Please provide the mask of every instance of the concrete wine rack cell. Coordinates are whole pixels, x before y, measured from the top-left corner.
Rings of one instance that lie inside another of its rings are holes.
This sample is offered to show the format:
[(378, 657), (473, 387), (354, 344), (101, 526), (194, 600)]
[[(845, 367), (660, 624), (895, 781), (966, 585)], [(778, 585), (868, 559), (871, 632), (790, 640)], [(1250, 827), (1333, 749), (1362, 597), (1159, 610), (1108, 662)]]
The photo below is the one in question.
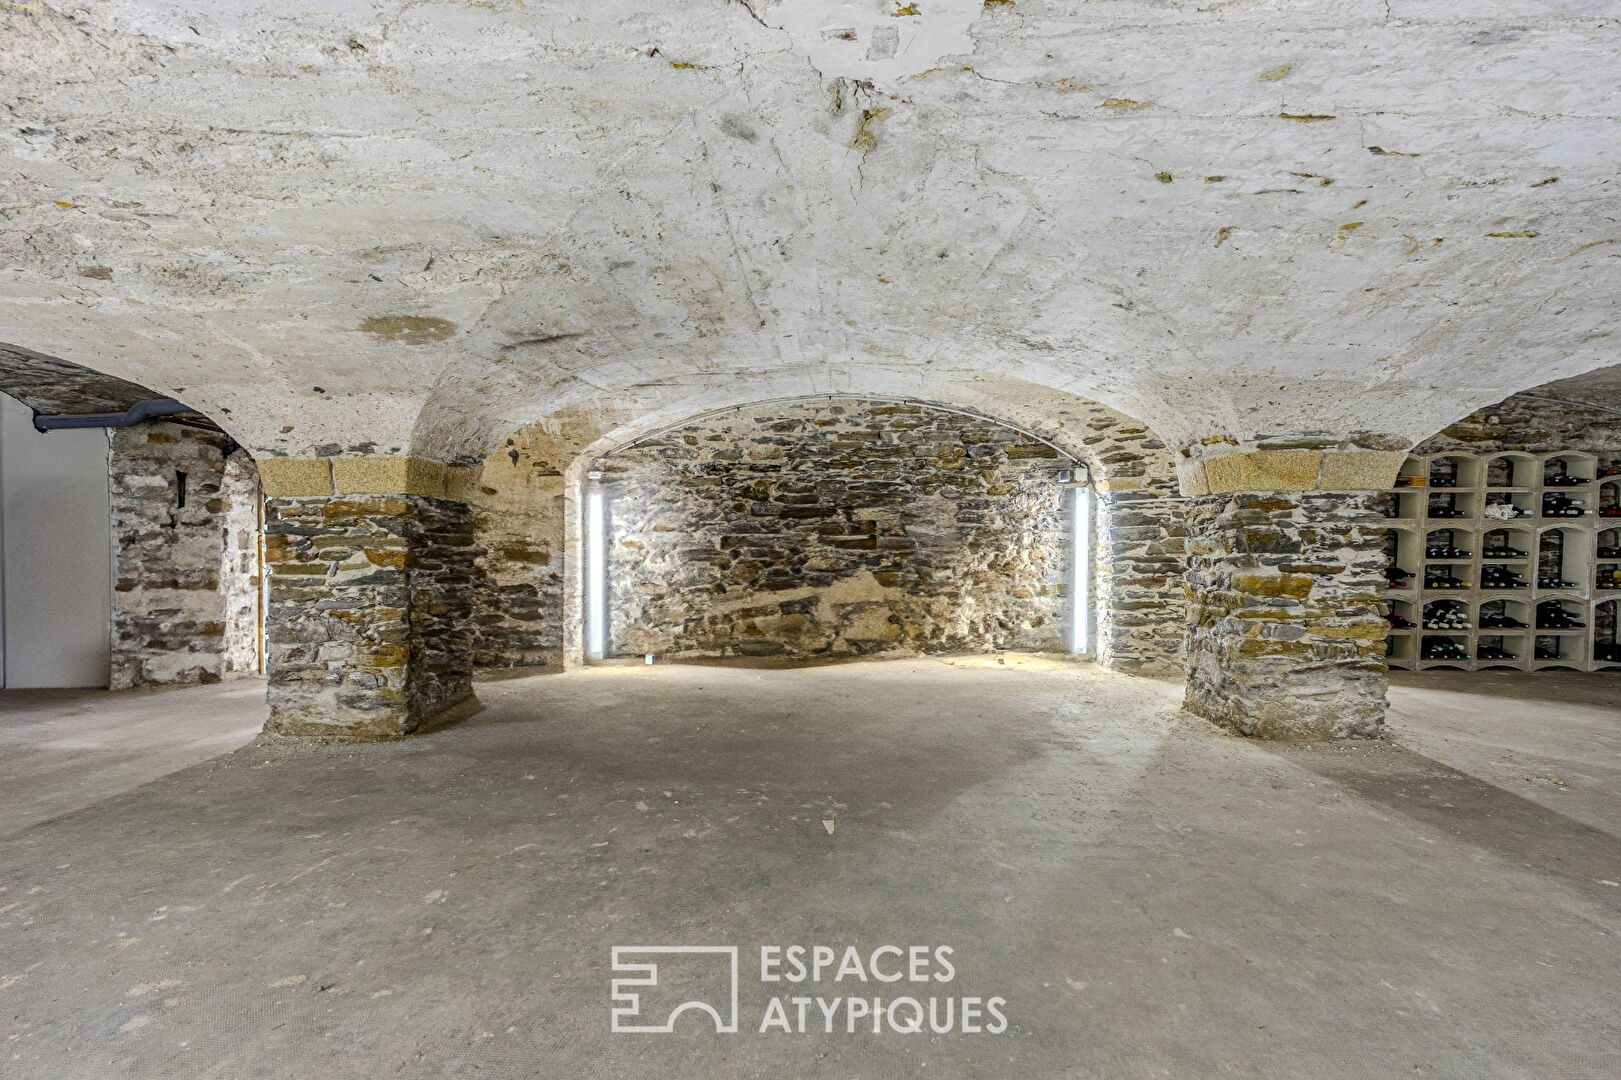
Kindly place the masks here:
[[(1621, 670), (1615, 627), (1621, 591), (1621, 556), (1600, 556), (1600, 549), (1621, 552), (1621, 476), (1605, 476), (1596, 456), (1580, 452), (1475, 454), (1452, 451), (1410, 457), (1386, 497), (1388, 563), (1412, 574), (1384, 592), (1389, 613), (1415, 625), (1389, 631), (1387, 663), (1396, 669), (1481, 668)], [(1423, 627), (1424, 606), (1449, 599), (1468, 614), (1467, 628), (1437, 630)], [(1551, 601), (1574, 627), (1538, 627), (1538, 608)], [(1577, 515), (1545, 516), (1545, 510), (1567, 506), (1582, 511)], [(1461, 649), (1464, 655), (1426, 659), (1426, 653), (1453, 653)], [(1543, 589), (1538, 579), (1566, 584)], [(1517, 622), (1523, 626), (1489, 625), (1498, 620)]]

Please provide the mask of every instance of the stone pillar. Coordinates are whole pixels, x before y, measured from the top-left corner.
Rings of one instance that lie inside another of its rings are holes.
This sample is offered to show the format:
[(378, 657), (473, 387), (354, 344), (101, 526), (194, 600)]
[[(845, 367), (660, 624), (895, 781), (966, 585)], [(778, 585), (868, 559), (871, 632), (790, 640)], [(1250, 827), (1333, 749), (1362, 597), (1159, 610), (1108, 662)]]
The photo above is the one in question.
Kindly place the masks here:
[(472, 608), (478, 569), (472, 515), (464, 501), (447, 497), (443, 468), (409, 459), (339, 459), (312, 461), (281, 459), (261, 463), (267, 494), (265, 533), (271, 596), (266, 618), (269, 731), (281, 734), (376, 738), (397, 737), (465, 716), (477, 707), (472, 688)]
[(1379, 452), (1261, 451), (1202, 462), (1188, 488), (1188, 616), (1186, 708), (1246, 735), (1280, 739), (1324, 739), (1380, 736), (1386, 709), (1387, 669), (1383, 657), (1387, 623), (1379, 607), (1384, 585), (1381, 518), (1371, 489), (1390, 487), (1404, 454)]

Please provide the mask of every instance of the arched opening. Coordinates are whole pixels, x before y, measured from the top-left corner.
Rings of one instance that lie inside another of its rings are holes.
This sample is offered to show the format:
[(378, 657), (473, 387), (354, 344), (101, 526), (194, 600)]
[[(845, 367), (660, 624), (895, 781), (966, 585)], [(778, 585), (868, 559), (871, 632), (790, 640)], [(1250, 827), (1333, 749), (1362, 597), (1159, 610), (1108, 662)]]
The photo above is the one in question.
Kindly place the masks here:
[(762, 659), (792, 662), (1001, 650), (1074, 654), (1088, 650), (1091, 517), (1086, 468), (1046, 439), (976, 413), (903, 400), (826, 397), (735, 408), (643, 436), (588, 462), (585, 500), (584, 653), (590, 659)]
[(256, 466), (250, 454), (212, 420), (154, 391), (77, 364), (14, 346), (0, 346), (0, 532), (1, 655), (5, 661), (0, 684), (13, 689), (196, 684), (264, 672), (263, 503)]
[[(1385, 550), (1391, 632), (1387, 647), (1390, 667), (1423, 668), (1600, 671), (1613, 669), (1613, 600), (1621, 551), (1612, 528), (1621, 458), (1612, 375), (1603, 371), (1515, 395), (1468, 415), (1416, 446), (1396, 490), (1387, 493), (1392, 537)], [(1411, 628), (1413, 599), (1421, 600), (1422, 626)], [(1426, 543), (1411, 542), (1420, 528)]]
[[(508, 438), (476, 471), (468, 492), (480, 544), (479, 602), (473, 619), (477, 668), (561, 670), (582, 665), (586, 657), (591, 473), (599, 463), (623, 461), (626, 450), (646, 456), (661, 438), (689, 448), (680, 431), (691, 424), (739, 425), (763, 411), (868, 402), (905, 425), (920, 415), (951, 417), (951, 423), (998, 433), (949, 438), (951, 461), (939, 473), (995, 488), (971, 456), (1000, 440), (1022, 445), (1017, 469), (1070, 476), (1057, 482), (1055, 510), (1064, 541), (1041, 554), (1046, 580), (1009, 586), (1032, 594), (1010, 599), (1040, 607), (1042, 642), (1024, 641), (1066, 653), (1078, 644), (1109, 667), (1145, 673), (1180, 674), (1185, 623), (1182, 589), (1184, 503), (1177, 492), (1174, 468), (1156, 435), (1145, 426), (1086, 399), (1051, 393), (1003, 408), (981, 388), (971, 403), (861, 390), (735, 401), (725, 408), (667, 408), (631, 418), (592, 410), (565, 410), (531, 422)], [(906, 537), (881, 535), (877, 525), (836, 538), (850, 545), (817, 544), (873, 561), (865, 587), (897, 603), (913, 581), (887, 575), (918, 572), (886, 567), (882, 559), (908, 555)], [(746, 545), (734, 537), (723, 561), (788, 588), (775, 593), (826, 587), (838, 561), (788, 568), (753, 565), (762, 556), (731, 555)], [(882, 653), (884, 628), (878, 638), (818, 637), (829, 610), (774, 612), (811, 632), (814, 649), (782, 648), (820, 656)], [(998, 635), (949, 632), (938, 625), (919, 634), (929, 648), (976, 648)], [(785, 492), (799, 501), (802, 522), (832, 526), (822, 512), (852, 528), (842, 508), (816, 507), (817, 491)], [(893, 457), (917, 437), (903, 425), (886, 435), (882, 426), (868, 434)], [(1095, 569), (1080, 607), (1074, 603), (1076, 553)], [(770, 455), (763, 463), (780, 466), (788, 450), (742, 441), (741, 459), (756, 451)], [(959, 539), (988, 527), (951, 512), (949, 522)], [(1071, 541), (1077, 508), (1092, 522), (1079, 549)], [(984, 630), (997, 620), (982, 597), (970, 622)], [(617, 652), (638, 658), (664, 649), (616, 641)], [(1004, 560), (998, 573), (982, 567), (984, 589), (995, 590), (1011, 564)], [(729, 442), (709, 431), (692, 437), (712, 448)], [(811, 593), (778, 600), (819, 608)], [(765, 423), (756, 424), (760, 438), (788, 437)], [(883, 501), (884, 491), (866, 491), (863, 499)], [(711, 470), (734, 464), (723, 460), (704, 463)], [(852, 597), (850, 605), (878, 603)]]

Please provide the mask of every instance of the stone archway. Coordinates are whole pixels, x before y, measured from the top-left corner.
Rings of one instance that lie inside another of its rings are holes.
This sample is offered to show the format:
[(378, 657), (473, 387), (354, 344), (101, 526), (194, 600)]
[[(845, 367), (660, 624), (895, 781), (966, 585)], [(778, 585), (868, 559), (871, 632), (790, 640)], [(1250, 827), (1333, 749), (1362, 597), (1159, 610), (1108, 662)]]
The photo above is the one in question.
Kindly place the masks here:
[[(579, 409), (556, 413), (513, 433), (465, 485), (484, 548), (483, 608), (475, 614), (481, 666), (575, 667), (583, 660), (580, 575), (584, 554), (579, 497), (590, 463), (604, 454), (690, 418), (805, 399), (798, 395), (741, 400), (726, 410), (670, 408), (613, 423)], [(1122, 670), (1160, 674), (1180, 673), (1184, 624), (1181, 573), (1183, 562), (1183, 508), (1169, 455), (1149, 428), (1104, 406), (1054, 390), (1017, 402), (987, 394), (968, 394), (972, 414), (1028, 432), (1088, 467), (1097, 494), (1098, 520), (1110, 523), (1096, 534), (1097, 572), (1093, 597), (1101, 613), (1095, 636), (1099, 661)], [(960, 400), (910, 396), (890, 398), (927, 408), (961, 408)], [(866, 389), (811, 395), (815, 399), (888, 397)]]
[(647, 435), (588, 462), (587, 525), (597, 543), (588, 543), (587, 640), (591, 656), (648, 655), (681, 659), (767, 657), (790, 661), (982, 651), (1070, 652), (1076, 616), (1089, 624), (1090, 559), (1076, 573), (1073, 498), (1085, 487), (1084, 468), (1050, 441), (975, 413), (936, 405), (852, 396), (770, 402), (708, 415)]
[[(6, 437), (37, 448), (24, 456), (52, 461), (70, 438), (99, 456), (98, 479), (81, 477), (100, 489), (94, 530), (80, 513), (58, 521), (58, 480), (73, 482), (72, 469), (41, 487), (45, 501), (30, 514), (39, 530), (70, 529), (81, 556), (92, 557), (97, 542), (110, 548), (91, 569), (78, 562), (53, 571), (52, 560), (70, 558), (55, 545), (34, 546), (35, 565), (11, 567), (15, 588), (43, 589), (54, 578), (79, 590), (73, 599), (56, 592), (46, 601), (55, 614), (81, 622), (92, 644), (40, 643), (42, 651), (79, 655), (78, 666), (92, 676), (98, 665), (111, 689), (212, 682), (263, 670), (259, 476), (253, 456), (213, 419), (153, 389), (59, 357), (0, 342), (0, 390), (11, 399), (18, 427)], [(100, 610), (92, 616), (83, 604), (98, 588), (103, 590)], [(111, 582), (87, 583), (111, 565)]]

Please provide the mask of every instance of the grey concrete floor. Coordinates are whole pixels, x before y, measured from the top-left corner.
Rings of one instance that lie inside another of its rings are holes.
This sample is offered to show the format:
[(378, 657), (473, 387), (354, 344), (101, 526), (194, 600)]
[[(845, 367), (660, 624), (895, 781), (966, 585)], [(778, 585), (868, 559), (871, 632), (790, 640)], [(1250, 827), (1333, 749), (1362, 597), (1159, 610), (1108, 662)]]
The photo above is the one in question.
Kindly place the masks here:
[[(1230, 737), (1177, 712), (1177, 685), (1113, 675), (1083, 665), (1017, 658), (865, 664), (783, 672), (693, 667), (617, 668), (483, 684), (486, 711), (463, 725), (397, 744), (320, 747), (258, 744), (184, 768), (0, 838), (0, 1075), (8, 1077), (1019, 1077), (1610, 1077), (1621, 1071), (1621, 842), (1616, 837), (1615, 682), (1583, 675), (1531, 681), (1457, 703), (1437, 676), (1401, 680), (1389, 743), (1281, 748)], [(612, 946), (739, 945), (741, 1031), (722, 1035), (685, 1021), (669, 1036), (609, 1032)], [(826, 1031), (813, 1005), (809, 1033), (756, 1032), (771, 995), (1006, 997), (1006, 1033), (911, 1034)], [(756, 949), (766, 945), (952, 946), (952, 982), (761, 984)]]
[(1418, 753), (1613, 836), (1621, 836), (1621, 676), (1601, 673), (1586, 675), (1545, 671), (1532, 673), (1483, 671), (1460, 678), (1460, 672), (1432, 670), (1423, 672), (1392, 672), (1391, 725), (1395, 740)]
[(85, 807), (252, 741), (264, 725), (267, 714), (264, 680), (255, 678), (205, 686), (131, 692), (72, 690), (0, 690), (0, 835)]

